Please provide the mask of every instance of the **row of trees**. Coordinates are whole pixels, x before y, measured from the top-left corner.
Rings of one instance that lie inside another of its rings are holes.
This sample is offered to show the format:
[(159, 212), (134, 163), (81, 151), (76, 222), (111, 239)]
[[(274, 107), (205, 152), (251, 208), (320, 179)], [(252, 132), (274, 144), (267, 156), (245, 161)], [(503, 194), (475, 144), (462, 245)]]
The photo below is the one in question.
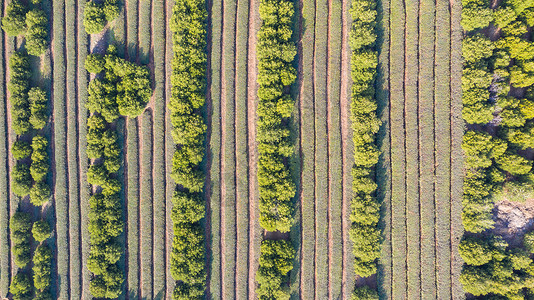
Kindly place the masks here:
[(43, 10), (39, 8), (40, 0), (33, 0), (27, 5), (18, 0), (13, 0), (8, 4), (5, 17), (2, 20), (2, 29), (10, 36), (15, 36), (24, 35), (26, 43), (25, 48), (30, 55), (39, 56), (45, 52), (48, 47), (48, 33), (47, 29), (48, 25), (48, 20)]
[[(28, 213), (16, 212), (10, 220), (10, 233), (13, 244), (12, 252), (14, 256), (15, 263), (21, 270), (13, 279), (10, 286), (10, 291), (13, 295), (13, 299), (52, 299), (49, 289), (51, 281), (51, 266), (52, 250), (43, 242), (51, 236), (51, 226), (45, 221), (38, 221), (32, 224), (31, 217)], [(33, 293), (32, 279), (28, 276), (27, 271), (24, 270), (32, 259), (31, 254), (31, 247), (32, 235), (34, 240), (40, 243), (34, 253), (33, 258), (33, 283), (35, 287), (35, 296)]]
[[(353, 183), (353, 195), (350, 218), (352, 224), (349, 235), (353, 243), (354, 265), (355, 271), (358, 276), (367, 277), (377, 272), (377, 261), (380, 255), (381, 243), (381, 234), (378, 224), (380, 217), (380, 203), (376, 196), (375, 170), (380, 154), (376, 144), (376, 136), (382, 124), (377, 115), (377, 104), (375, 93), (375, 83), (378, 61), (376, 21), (377, 14), (376, 1), (368, 0), (353, 0), (350, 11), (353, 21), (352, 29), (349, 36), (349, 44), (352, 50), (351, 61), (351, 75), (352, 79), (351, 108), (350, 116), (352, 121), (354, 152), (354, 165), (352, 169)], [(378, 299), (377, 291), (364, 286), (355, 288), (353, 299)]]
[(257, 81), (259, 85), (258, 91), (257, 126), (257, 137), (259, 156), (258, 169), (260, 224), (265, 230), (288, 232), (293, 224), (295, 209), (293, 201), (296, 191), (296, 186), (292, 179), (287, 162), (293, 151), (293, 147), (288, 119), (292, 116), (294, 101), (284, 88), (292, 84), (296, 78), (296, 71), (292, 64), (296, 53), (296, 47), (291, 40), (292, 34), (292, 19), (294, 12), (294, 5), (292, 1), (282, 0), (266, 1), (260, 1), (259, 11), (262, 22), (258, 35), (257, 53), (258, 65), (258, 74)]
[[(468, 32), (463, 42), (463, 55), (465, 62), (462, 79), (463, 103), (463, 116), (467, 123), (485, 125), (484, 130), (470, 130), (465, 133), (462, 145), (465, 155), (466, 172), (464, 182), (464, 187), (462, 220), (465, 230), (471, 234), (465, 235), (459, 246), (460, 254), (466, 263), (460, 277), (465, 291), (476, 296), (491, 295), (508, 299), (524, 299), (525, 295), (533, 293), (532, 287), (534, 283), (534, 264), (527, 251), (517, 248), (510, 249), (508, 244), (499, 236), (487, 237), (489, 233), (480, 234), (494, 227), (493, 212), (495, 202), (502, 200), (522, 200), (534, 195), (534, 177), (532, 173), (532, 162), (519, 154), (517, 150), (531, 148), (530, 131), (534, 110), (534, 98), (529, 90), (526, 98), (517, 98), (510, 95), (510, 87), (525, 88), (534, 84), (532, 61), (534, 57), (534, 48), (533, 43), (525, 39), (528, 27), (533, 25), (534, 1), (507, 0), (494, 11), (489, 8), (489, 1), (463, 0), (462, 26)], [(490, 22), (502, 30), (500, 40), (492, 41), (481, 33), (472, 31), (489, 26)], [(525, 240), (525, 248), (529, 250), (532, 243), (527, 236)], [(485, 130), (496, 126), (496, 130)]]
[[(294, 13), (294, 2), (286, 0), (262, 0), (259, 7), (260, 17), (262, 22), (258, 35), (258, 40), (256, 54), (258, 61), (258, 81), (257, 136), (259, 158), (257, 175), (259, 186), (259, 193), (260, 225), (267, 231), (289, 232), (294, 222), (295, 209), (293, 199), (296, 193), (296, 186), (292, 179), (288, 163), (289, 158), (293, 153), (293, 146), (289, 124), (293, 113), (294, 101), (289, 94), (286, 87), (292, 85), (296, 79), (296, 71), (292, 64), (297, 51), (292, 39), (292, 20)], [(278, 240), (265, 240), (261, 243), (259, 266), (256, 276), (257, 287), (256, 292), (260, 299), (289, 299), (288, 273), (292, 270), (295, 253), (290, 241)]]
[(113, 20), (118, 17), (120, 9), (119, 8), (119, 0), (110, 0), (96, 1), (92, 0), (85, 3), (84, 15), (84, 19), (83, 23), (86, 31), (89, 34), (95, 34), (101, 32), (107, 24)]
[(120, 115), (133, 118), (140, 116), (150, 99), (152, 92), (150, 85), (149, 71), (147, 67), (137, 65), (117, 56), (117, 50), (115, 46), (110, 45), (106, 55), (92, 54), (88, 55), (85, 64), (86, 69), (91, 73), (99, 74), (103, 75), (92, 80), (87, 88), (89, 93), (87, 107), (91, 113), (97, 113), (103, 117), (106, 122), (110, 123), (116, 120)]
[(88, 183), (97, 187), (97, 191), (89, 200), (90, 209), (89, 216), (90, 249), (87, 267), (94, 275), (90, 283), (90, 293), (97, 298), (107, 298), (114, 299), (120, 296), (124, 279), (124, 274), (118, 263), (122, 255), (123, 247), (118, 240), (118, 236), (122, 233), (124, 226), (122, 215), (123, 211), (120, 195), (122, 184), (116, 177), (115, 173), (119, 171), (121, 163), (117, 132), (109, 125), (122, 115), (134, 118), (141, 114), (149, 100), (152, 93), (148, 71), (146, 67), (138, 66), (117, 56), (117, 50), (115, 46), (109, 45), (106, 55), (91, 54), (86, 57), (85, 66), (88, 72), (98, 74), (89, 84), (87, 107), (91, 114), (87, 121), (87, 155), (93, 162), (87, 172), (87, 179)]
[(205, 101), (205, 94), (207, 69), (206, 64), (207, 58), (206, 54), (207, 38), (206, 26), (207, 18), (206, 2), (202, 0), (177, 0), (174, 6), (170, 26), (173, 36), (173, 51), (171, 83), (172, 83), (170, 104), (171, 120), (173, 127), (172, 136), (176, 146), (172, 162), (172, 171), (171, 176), (177, 184), (177, 189), (172, 199), (173, 205), (171, 217), (173, 223), (174, 235), (171, 256), (171, 275), (177, 282), (173, 294), (173, 299), (203, 299), (206, 287), (205, 242), (204, 230), (200, 222), (205, 217), (205, 206), (203, 193), (205, 174), (200, 166), (205, 154), (205, 133), (207, 128), (202, 115), (202, 111)]

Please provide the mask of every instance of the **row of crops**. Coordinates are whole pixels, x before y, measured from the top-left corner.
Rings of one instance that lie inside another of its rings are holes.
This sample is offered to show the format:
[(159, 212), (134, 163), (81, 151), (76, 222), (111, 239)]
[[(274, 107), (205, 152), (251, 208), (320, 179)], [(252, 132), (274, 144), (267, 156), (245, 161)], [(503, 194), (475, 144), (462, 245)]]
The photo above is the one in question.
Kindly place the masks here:
[(462, 46), (464, 65), (462, 80), (463, 119), (470, 125), (463, 138), (462, 147), (465, 153), (466, 172), (464, 182), (462, 221), (466, 232), (459, 246), (460, 254), (465, 263), (460, 279), (465, 292), (478, 296), (494, 295), (511, 299), (523, 299), (534, 292), (532, 288), (534, 281), (534, 263), (531, 257), (533, 251), (534, 233), (528, 233), (524, 236), (523, 247), (512, 247), (499, 235), (492, 231), (495, 225), (493, 214), (495, 204), (503, 200), (520, 202), (534, 195), (534, 178), (532, 172), (532, 160), (527, 159), (523, 150), (534, 147), (532, 133), (534, 113), (534, 94), (532, 88), (534, 84), (534, 45), (528, 31), (534, 24), (534, 4), (530, 1), (503, 1), (497, 8), (491, 8), (489, 1), (470, 1), (464, 1), (461, 24), (466, 33)]
[[(256, 52), (258, 63), (258, 73), (257, 80), (258, 84), (257, 133), (256, 140), (258, 144), (259, 159), (257, 175), (259, 187), (259, 220), (261, 227), (268, 231), (290, 232), (295, 219), (295, 210), (293, 199), (296, 193), (296, 186), (293, 181), (287, 159), (294, 153), (288, 119), (292, 116), (294, 101), (285, 87), (291, 86), (296, 78), (296, 69), (291, 65), (297, 52), (292, 40), (292, 18), (294, 14), (294, 6), (293, 2), (285, 0), (260, 1), (259, 11), (262, 22), (259, 31)], [(293, 269), (293, 260), (296, 252), (289, 240), (273, 240), (265, 237), (261, 244), (259, 266), (256, 276), (257, 286), (256, 293), (260, 299), (281, 298), (289, 298), (289, 291), (286, 287), (289, 272)]]
[[(48, 47), (48, 33), (46, 29), (48, 22), (46, 15), (40, 6), (40, 1), (33, 1), (27, 4), (14, 0), (8, 4), (5, 16), (2, 20), (2, 28), (8, 36), (17, 37), (26, 43), (9, 57), (9, 70), (10, 76), (8, 86), (11, 120), (11, 127), (17, 136), (10, 149), (16, 164), (11, 168), (11, 192), (19, 204), (9, 222), (9, 228), (11, 240), (11, 255), (18, 270), (11, 280), (9, 291), (16, 299), (51, 299), (50, 289), (52, 277), (52, 249), (48, 242), (52, 229), (42, 208), (50, 199), (51, 191), (48, 183), (51, 177), (48, 150), (48, 131), (46, 127), (49, 118), (47, 109), (48, 97), (45, 91), (39, 86), (31, 86), (32, 73), (29, 55), (39, 56), (45, 52)], [(36, 213), (32, 213), (34, 206)], [(18, 203), (12, 200), (12, 204)]]

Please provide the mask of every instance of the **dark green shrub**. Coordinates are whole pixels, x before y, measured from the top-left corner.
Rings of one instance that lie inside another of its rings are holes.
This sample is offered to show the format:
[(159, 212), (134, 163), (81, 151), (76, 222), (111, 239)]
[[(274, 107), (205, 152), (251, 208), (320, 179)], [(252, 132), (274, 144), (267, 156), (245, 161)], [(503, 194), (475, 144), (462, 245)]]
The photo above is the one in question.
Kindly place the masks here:
[(41, 242), (42, 242), (50, 237), (52, 229), (47, 221), (41, 220), (42, 221), (37, 221), (33, 224), (32, 231), (33, 236), (36, 241)]
[(30, 277), (24, 272), (19, 272), (13, 278), (10, 285), (9, 291), (13, 295), (13, 299), (31, 299), (32, 291), (33, 293), (33, 288)]
[(12, 184), (12, 190), (14, 194), (18, 196), (23, 197), (29, 194), (32, 184), (32, 180), (30, 172), (30, 168), (25, 164), (17, 163), (11, 172)]
[(29, 121), (33, 128), (37, 130), (44, 128), (48, 120), (47, 109), (47, 104), (48, 100), (45, 91), (37, 87), (35, 87), (30, 89), (28, 93), (28, 97), (30, 108), (30, 116)]
[(17, 0), (12, 0), (7, 6), (5, 15), (2, 19), (2, 29), (10, 36), (17, 36), (25, 33), (26, 29), (26, 23), (25, 21), (27, 9), (25, 5), (21, 2)]
[(17, 160), (23, 159), (28, 157), (31, 155), (32, 149), (29, 143), (22, 141), (18, 140), (20, 141), (15, 141), (12, 146), (11, 151), (13, 155), (13, 157)]
[(48, 46), (48, 40), (47, 42), (48, 34), (47, 28), (48, 26), (48, 21), (46, 15), (43, 10), (37, 9), (29, 11), (26, 15), (26, 49), (29, 55), (39, 56), (47, 50)]

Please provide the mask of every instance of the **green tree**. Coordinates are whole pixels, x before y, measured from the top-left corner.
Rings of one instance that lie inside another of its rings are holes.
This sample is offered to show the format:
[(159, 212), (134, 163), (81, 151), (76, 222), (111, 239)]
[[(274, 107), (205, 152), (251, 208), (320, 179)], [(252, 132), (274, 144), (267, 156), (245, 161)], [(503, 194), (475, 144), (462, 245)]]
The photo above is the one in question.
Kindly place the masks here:
[(28, 93), (28, 98), (30, 105), (30, 116), (29, 121), (34, 129), (39, 130), (43, 128), (46, 124), (48, 119), (47, 112), (47, 104), (48, 100), (45, 91), (37, 87), (35, 87), (30, 89)]
[(48, 47), (48, 41), (47, 43), (48, 33), (47, 27), (48, 25), (48, 21), (46, 15), (43, 10), (37, 9), (29, 11), (26, 15), (26, 25), (27, 29), (26, 34), (26, 49), (29, 55), (39, 56), (45, 52)]
[(33, 224), (32, 231), (33, 236), (36, 241), (41, 242), (42, 242), (50, 237), (52, 231), (50, 226), (48, 222), (43, 220), (39, 221), (37, 221)]
[(30, 168), (25, 164), (21, 163), (17, 163), (11, 172), (12, 184), (12, 190), (14, 194), (18, 196), (23, 197), (29, 194), (32, 184), (32, 180), (30, 172)]
[(27, 9), (23, 3), (18, 0), (12, 0), (7, 6), (5, 15), (2, 19), (2, 29), (10, 36), (17, 36), (25, 33), (26, 29), (26, 23), (25, 21)]
[(31, 155), (32, 149), (29, 143), (22, 141), (19, 140), (14, 142), (11, 149), (13, 155), (16, 160), (20, 160), (28, 157)]

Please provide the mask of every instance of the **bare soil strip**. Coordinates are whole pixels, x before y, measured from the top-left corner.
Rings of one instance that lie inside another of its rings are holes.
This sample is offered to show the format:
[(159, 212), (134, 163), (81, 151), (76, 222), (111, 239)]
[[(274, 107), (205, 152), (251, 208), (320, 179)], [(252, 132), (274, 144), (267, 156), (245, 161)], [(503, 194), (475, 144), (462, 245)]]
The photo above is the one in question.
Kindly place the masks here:
[(257, 71), (256, 48), (257, 38), (258, 0), (249, 0), (249, 18), (248, 22), (249, 26), (247, 70), (248, 75), (247, 82), (247, 105), (248, 159), (249, 209), (249, 224), (248, 228), (249, 234), (249, 249), (248, 266), (249, 274), (248, 278), (249, 294), (249, 298), (256, 299), (255, 288), (255, 275), (259, 262), (259, 242), (261, 239), (259, 224), (259, 210), (258, 201), (259, 199), (257, 181), (257, 173), (258, 155), (256, 141), (256, 111), (257, 103), (256, 99), (257, 91)]
[(342, 163), (342, 185), (343, 189), (342, 196), (342, 239), (343, 243), (342, 278), (342, 290), (341, 299), (347, 299), (353, 290), (354, 278), (352, 248), (352, 244), (349, 237), (349, 231), (351, 224), (349, 218), (352, 193), (351, 170), (353, 159), (352, 155), (351, 136), (352, 136), (349, 117), (350, 107), (350, 92), (351, 78), (349, 73), (350, 69), (350, 50), (348, 46), (350, 28), (349, 5), (348, 1), (342, 1), (342, 38), (341, 69), (340, 108)]

